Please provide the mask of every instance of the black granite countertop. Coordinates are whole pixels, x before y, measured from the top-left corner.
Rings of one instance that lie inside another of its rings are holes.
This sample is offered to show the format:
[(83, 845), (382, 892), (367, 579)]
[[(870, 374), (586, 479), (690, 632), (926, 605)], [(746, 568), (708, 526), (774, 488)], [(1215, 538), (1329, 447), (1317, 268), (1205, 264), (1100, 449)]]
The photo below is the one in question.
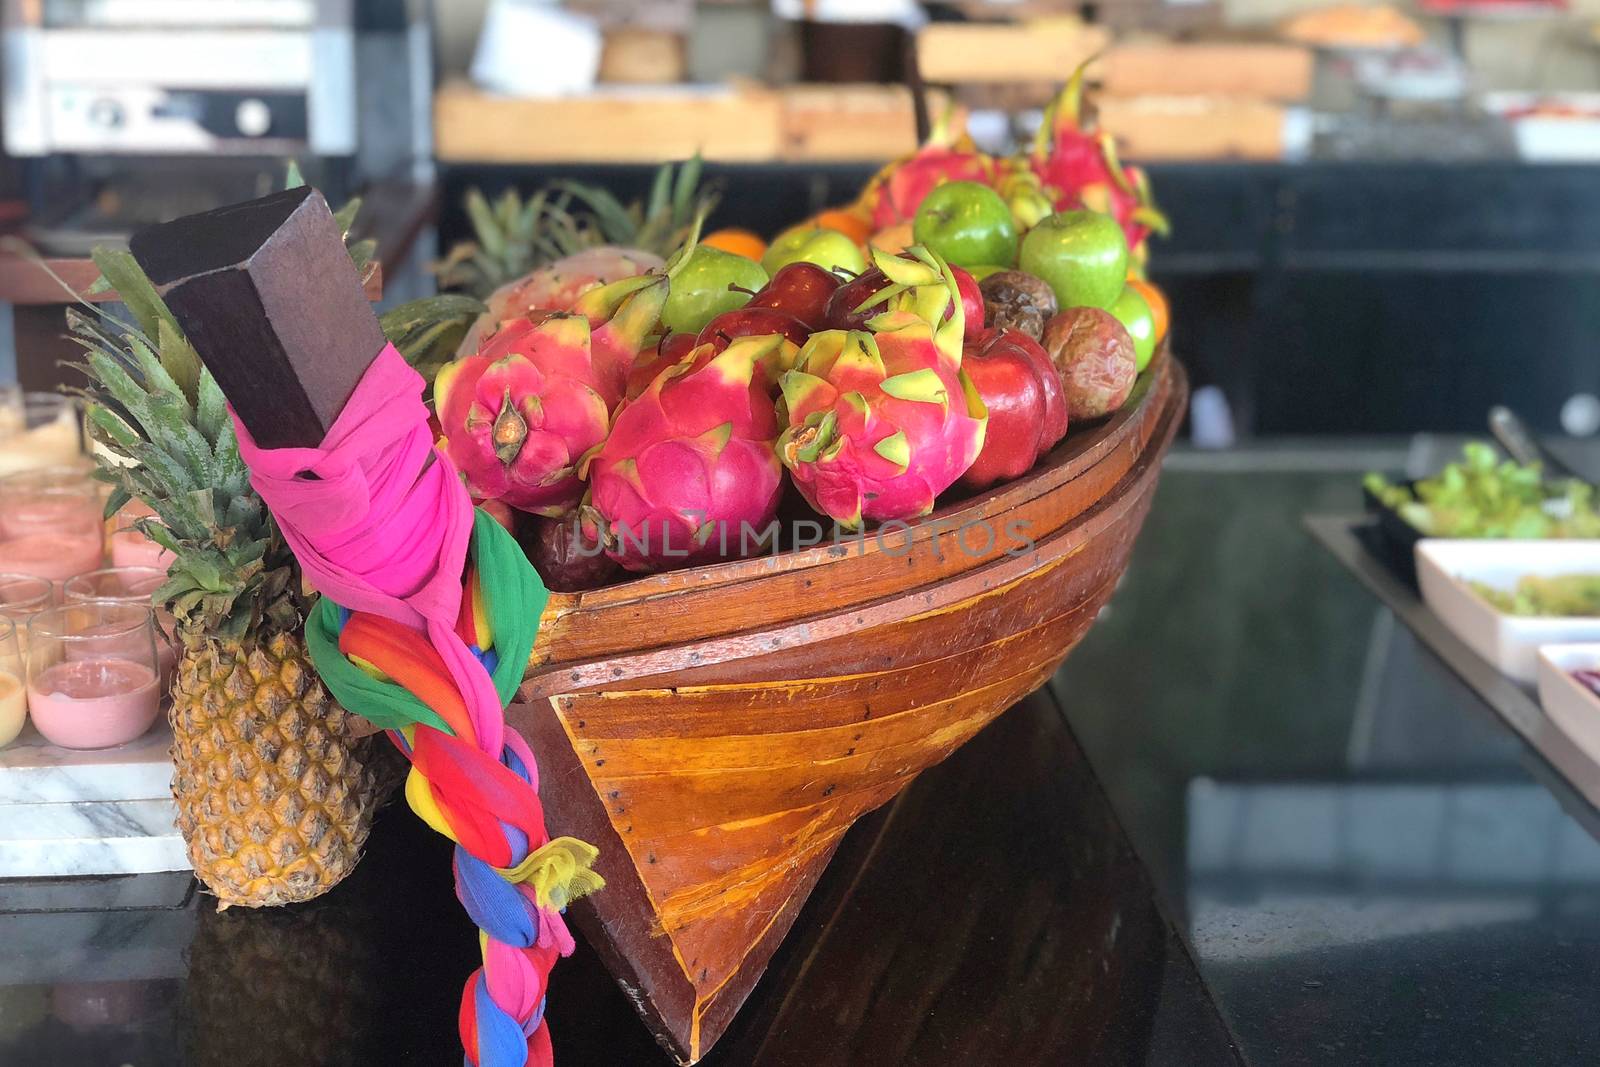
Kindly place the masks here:
[[(1402, 465), (1400, 450), (1289, 448), (1220, 456), (1174, 455), (1122, 590), (1049, 688), (1022, 703), (852, 832), (734, 1027), (704, 1062), (717, 1065), (914, 1064), (1567, 1064), (1600, 1058), (1600, 846), (1533, 773), (1536, 758), (1300, 528), (1302, 513), (1354, 510), (1361, 470)], [(319, 902), (282, 912), (217, 914), (176, 875), (33, 888), (31, 911), (0, 915), (0, 1065), (52, 1066), (458, 1064), (455, 1017), (461, 981), (476, 963), (471, 929), (451, 895), (446, 848), (398, 806), (384, 814), (358, 872)], [(665, 1064), (630, 1005), (583, 945), (556, 973), (549, 1011), (559, 1064)]]
[(1549, 769), (1300, 526), (1305, 512), (1358, 512), (1355, 484), (1365, 468), (1434, 470), (1455, 444), (1423, 441), (1403, 453), (1277, 450), (1222, 456), (1178, 455), (1169, 469), (1122, 591), (1055, 681), (1072, 726), (1247, 1064), (1592, 1064), (1600, 1052), (1600, 845), (1563, 804), (1584, 804), (1569, 792), (1551, 793)]

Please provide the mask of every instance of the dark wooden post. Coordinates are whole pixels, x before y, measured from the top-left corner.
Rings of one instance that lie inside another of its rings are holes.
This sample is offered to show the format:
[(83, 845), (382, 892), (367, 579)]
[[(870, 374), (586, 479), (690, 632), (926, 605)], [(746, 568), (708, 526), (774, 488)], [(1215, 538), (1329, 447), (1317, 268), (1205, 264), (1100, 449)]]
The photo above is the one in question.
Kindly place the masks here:
[(307, 186), (180, 219), (135, 234), (130, 247), (256, 442), (263, 447), (313, 446), (321, 442), (367, 368), (384, 347), (385, 339), (323, 195)]

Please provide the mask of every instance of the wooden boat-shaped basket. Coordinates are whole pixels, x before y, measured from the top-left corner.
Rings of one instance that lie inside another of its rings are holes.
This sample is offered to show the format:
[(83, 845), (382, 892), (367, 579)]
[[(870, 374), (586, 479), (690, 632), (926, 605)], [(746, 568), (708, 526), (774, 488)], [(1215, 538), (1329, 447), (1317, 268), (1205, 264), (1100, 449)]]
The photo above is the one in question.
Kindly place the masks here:
[[(1162, 456), (1182, 419), (1188, 389), (1182, 368), (1163, 352), (1117, 414), (1076, 430), (1027, 476), (942, 509), (915, 525), (847, 542), (651, 576), (591, 591), (550, 597), (524, 685), (507, 715), (535, 747), (548, 827), (595, 842), (608, 888), (573, 905), (574, 917), (663, 1044), (685, 1063), (697, 1061), (719, 1037), (751, 990), (847, 829), (1049, 677), (1112, 594), (1151, 501)], [(311, 189), (297, 189), (175, 221), (134, 237), (131, 247), (246, 425), (269, 448), (321, 441), (384, 340), (325, 201)]]
[(598, 844), (607, 889), (574, 905), (573, 916), (662, 1043), (685, 1064), (698, 1060), (720, 1036), (755, 984), (847, 829), (1053, 674), (1116, 587), (1151, 501), (1161, 460), (1186, 410), (1187, 382), (1181, 366), (1162, 353), (1121, 410), (1103, 422), (1074, 432), (1028, 476), (946, 508), (913, 527), (855, 541), (651, 576), (588, 592), (552, 595), (540, 627), (529, 675), (508, 715), (540, 754), (542, 799), (551, 828)]

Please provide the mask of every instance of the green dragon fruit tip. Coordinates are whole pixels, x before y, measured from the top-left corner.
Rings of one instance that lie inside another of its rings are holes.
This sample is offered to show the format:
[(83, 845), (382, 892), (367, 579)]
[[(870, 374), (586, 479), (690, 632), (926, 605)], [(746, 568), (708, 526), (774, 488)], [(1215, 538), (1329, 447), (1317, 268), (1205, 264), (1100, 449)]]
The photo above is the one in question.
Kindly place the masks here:
[(936, 403), (944, 407), (948, 405), (948, 395), (943, 382), (935, 371), (925, 368), (883, 379), (879, 387), (882, 392), (897, 399), (921, 403)]
[(874, 445), (874, 451), (881, 457), (897, 466), (902, 473), (909, 469), (911, 458), (909, 440), (904, 430), (898, 430), (882, 439)]

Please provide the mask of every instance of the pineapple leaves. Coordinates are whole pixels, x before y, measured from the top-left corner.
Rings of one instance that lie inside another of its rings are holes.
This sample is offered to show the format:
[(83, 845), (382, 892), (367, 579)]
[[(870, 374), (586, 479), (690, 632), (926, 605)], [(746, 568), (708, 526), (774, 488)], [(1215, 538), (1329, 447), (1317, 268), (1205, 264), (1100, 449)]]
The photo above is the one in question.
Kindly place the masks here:
[(121, 301), (133, 315), (146, 338), (159, 338), (159, 326), (164, 321), (178, 336), (182, 333), (167, 307), (142, 269), (129, 251), (99, 246), (93, 250), (92, 257), (102, 276), (117, 293)]
[(703, 162), (697, 153), (681, 166), (678, 173), (673, 195), (672, 211), (675, 219), (685, 219), (694, 214), (700, 205), (696, 203), (695, 194), (700, 184)]
[(155, 418), (149, 409), (148, 395), (130, 375), (121, 363), (101, 351), (91, 350), (88, 355), (88, 365), (92, 375), (129, 416), (130, 421), (142, 429), (147, 437), (153, 436), (150, 427)]
[(670, 222), (669, 209), (675, 205), (674, 193), (673, 169), (668, 165), (658, 169), (655, 175), (645, 214), (647, 228), (663, 219)]
[(499, 258), (505, 256), (505, 240), (504, 233), (486, 199), (479, 189), (473, 188), (466, 194), (464, 206), (478, 239), (484, 250), (490, 257)]
[(97, 402), (89, 407), (88, 416), (92, 435), (100, 442), (109, 446), (120, 455), (131, 458), (144, 442), (128, 425), (120, 415)]
[[(115, 288), (129, 308), (133, 322), (92, 308), (69, 308), (66, 319), (74, 341), (84, 349), (85, 387), (73, 391), (87, 399), (90, 436), (100, 445), (98, 478), (113, 485), (108, 516), (134, 497), (144, 502), (155, 514), (135, 521), (138, 528), (176, 556), (169, 580), (156, 594), (179, 619), (186, 641), (239, 638), (254, 626), (273, 632), (292, 629), (299, 624), (303, 602), (292, 555), (249, 479), (223, 393), (136, 262), (125, 252), (97, 250), (95, 257), (108, 287)], [(341, 210), (341, 225), (353, 220), (356, 208)]]
[(367, 238), (349, 245), (348, 253), (358, 272), (364, 274), (376, 255), (377, 243), (376, 238)]
[(192, 410), (187, 403), (172, 395), (157, 392), (150, 395), (149, 408), (154, 419), (150, 434), (154, 444), (169, 455), (179, 457), (187, 468), (188, 476), (181, 484), (213, 484), (212, 452), (209, 445), (192, 422)]
[(197, 555), (187, 561), (185, 570), (194, 584), (208, 593), (222, 592), (226, 591), (221, 570), (215, 563), (204, 555)]
[(215, 449), (225, 426), (231, 431), (225, 396), (209, 371), (202, 370), (197, 385), (197, 397), (195, 407), (195, 424), (206, 441)]
[(593, 215), (593, 219), (603, 239), (602, 243), (625, 245), (635, 241), (642, 245), (644, 241), (641, 212), (637, 203), (632, 212), (606, 189), (570, 180), (554, 182), (554, 188), (561, 190), (587, 207)]
[(351, 230), (362, 205), (363, 201), (361, 197), (353, 197), (342, 206), (333, 216), (340, 229), (341, 235), (347, 237)]
[(487, 310), (482, 302), (468, 295), (447, 293), (412, 301), (394, 308), (380, 316), (380, 325), (386, 337), (397, 349), (409, 364), (431, 383), (438, 370), (451, 359), (465, 334), (477, 317)]
[(130, 346), (140, 364), (146, 380), (146, 388), (165, 393), (183, 401), (185, 421), (193, 417), (193, 407), (198, 397), (198, 383), (202, 373), (202, 366), (197, 354), (181, 331), (163, 320), (158, 327), (157, 352), (151, 352), (143, 339), (130, 338)]
[(119, 511), (132, 500), (132, 495), (129, 490), (119, 485), (113, 488), (107, 499), (106, 505), (102, 516), (109, 521)]
[(249, 483), (249, 471), (239, 452), (237, 436), (231, 421), (220, 430), (214, 453), (214, 460), (218, 491), (236, 496), (240, 494), (249, 494), (253, 497), (254, 492)]
[(485, 298), (501, 286), (551, 262), (606, 243), (667, 255), (680, 246), (695, 217), (712, 212), (719, 196), (702, 185), (703, 165), (698, 155), (680, 165), (667, 164), (656, 172), (645, 200), (625, 204), (606, 189), (569, 180), (555, 181), (524, 199), (515, 188), (506, 190), (491, 204), (478, 189), (470, 189), (462, 202), (476, 239), (457, 243), (433, 268), (441, 287)]

